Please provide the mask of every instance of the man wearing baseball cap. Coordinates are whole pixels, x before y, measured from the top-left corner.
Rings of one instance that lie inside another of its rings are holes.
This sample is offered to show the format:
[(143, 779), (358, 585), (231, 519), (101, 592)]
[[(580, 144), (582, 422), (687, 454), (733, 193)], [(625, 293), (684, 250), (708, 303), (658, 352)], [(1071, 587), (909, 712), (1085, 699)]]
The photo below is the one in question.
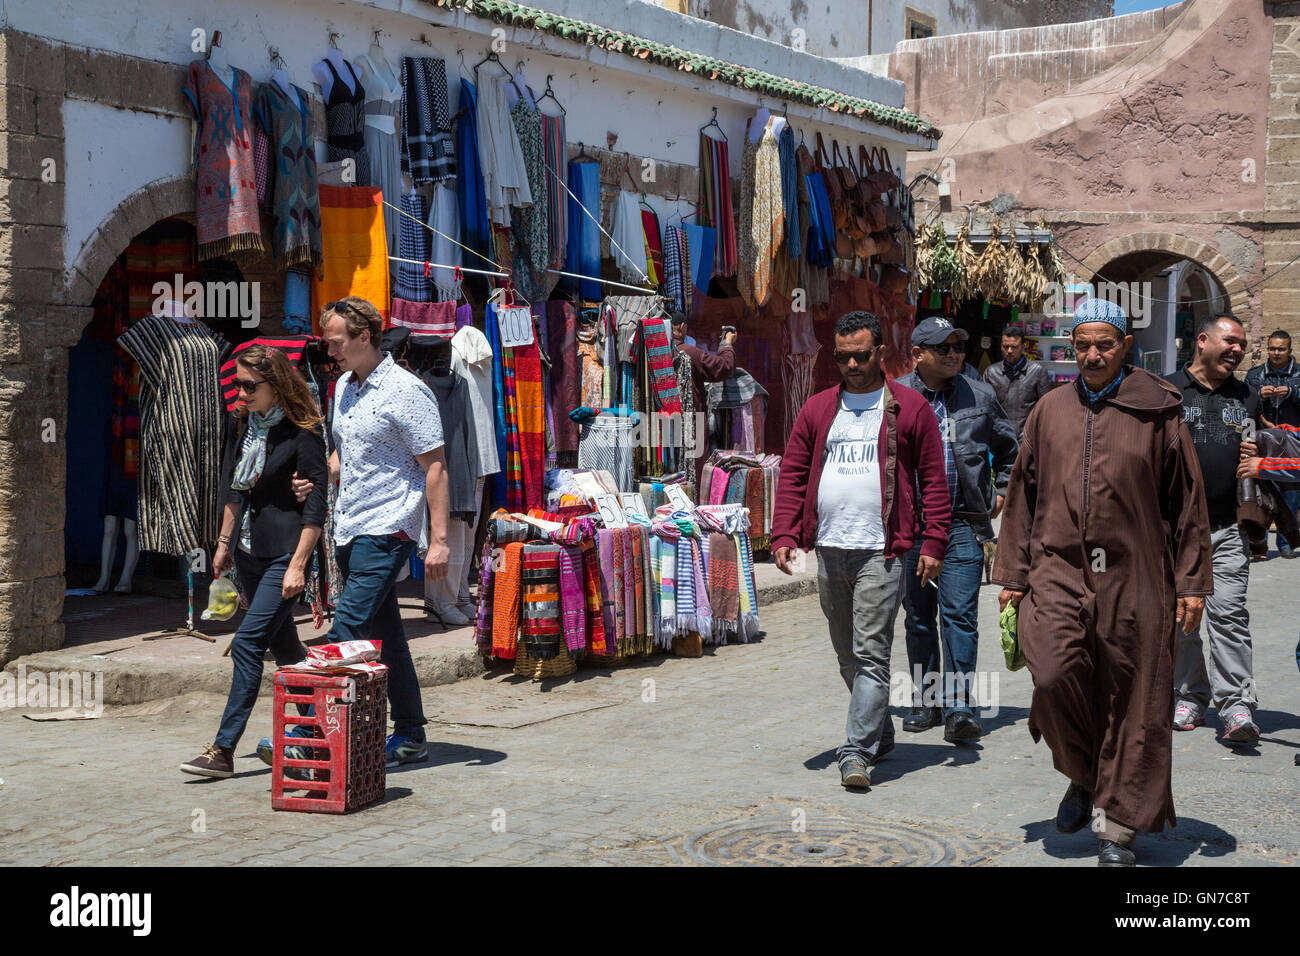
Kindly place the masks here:
[(999, 514), (1018, 448), (1016, 432), (989, 385), (962, 375), (968, 334), (943, 316), (932, 316), (917, 324), (911, 338), (914, 370), (897, 381), (917, 391), (927, 400), (939, 426), (952, 519), (947, 538), (943, 569), (935, 587), (924, 585), (914, 572), (920, 554), (916, 547), (908, 555), (904, 575), (904, 600), (909, 669), (914, 685), (914, 708), (902, 723), (905, 731), (921, 732), (943, 722), (945, 739), (951, 742), (978, 740), (983, 731), (973, 708), (978, 635), (978, 600), (983, 568), (983, 543), (993, 539), (992, 519)]
[(1030, 413), (1009, 485), (992, 580), (1003, 586), (998, 603), (1018, 607), (1018, 638), (1034, 682), (1029, 722), (1031, 735), (1047, 739), (1055, 768), (1071, 781), (1057, 811), (1056, 829), (1067, 834), (1091, 825), (1100, 837), (1099, 866), (1133, 866), (1135, 831), (1159, 831), (1176, 823), (1171, 791), (1173, 674), (1178, 624), (1186, 634), (1197, 629), (1206, 596), (1213, 591), (1210, 526), (1202, 474), (1177, 387), (1124, 361), (1132, 344), (1123, 310), (1113, 303), (1091, 298), (1075, 309), (1072, 339), (1080, 374), (1073, 387), (1054, 388)]

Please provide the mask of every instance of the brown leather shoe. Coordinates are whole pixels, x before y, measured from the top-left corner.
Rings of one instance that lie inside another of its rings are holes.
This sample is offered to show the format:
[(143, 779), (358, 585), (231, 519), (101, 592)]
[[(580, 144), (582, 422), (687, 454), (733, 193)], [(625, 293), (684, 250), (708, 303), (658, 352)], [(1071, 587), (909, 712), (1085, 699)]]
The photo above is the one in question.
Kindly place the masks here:
[(180, 770), (185, 773), (212, 778), (229, 778), (233, 776), (233, 749), (220, 747), (214, 744), (207, 747), (201, 755), (187, 762), (180, 765)]

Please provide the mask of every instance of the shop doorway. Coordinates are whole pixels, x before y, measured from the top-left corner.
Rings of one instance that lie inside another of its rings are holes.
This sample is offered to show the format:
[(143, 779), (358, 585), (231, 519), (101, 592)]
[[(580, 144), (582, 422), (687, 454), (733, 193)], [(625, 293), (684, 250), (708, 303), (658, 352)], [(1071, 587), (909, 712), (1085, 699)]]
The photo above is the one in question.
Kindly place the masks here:
[(1219, 278), (1199, 263), (1172, 253), (1155, 250), (1146, 250), (1117, 258), (1109, 262), (1092, 277), (1093, 289), (1117, 290), (1130, 315), (1134, 345), (1130, 362), (1156, 374), (1168, 375), (1184, 367), (1194, 353), (1196, 328), (1203, 319), (1217, 312), (1231, 310), (1230, 298)]

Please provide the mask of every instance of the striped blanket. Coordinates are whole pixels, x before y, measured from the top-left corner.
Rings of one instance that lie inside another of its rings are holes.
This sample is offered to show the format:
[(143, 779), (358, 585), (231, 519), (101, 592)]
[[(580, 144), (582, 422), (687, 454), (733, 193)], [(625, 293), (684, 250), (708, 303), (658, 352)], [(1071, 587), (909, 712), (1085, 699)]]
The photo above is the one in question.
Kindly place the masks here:
[(673, 351), (671, 347), (668, 322), (661, 318), (646, 318), (643, 323), (643, 337), (647, 364), (658, 410), (667, 414), (681, 414), (682, 408), (673, 363)]

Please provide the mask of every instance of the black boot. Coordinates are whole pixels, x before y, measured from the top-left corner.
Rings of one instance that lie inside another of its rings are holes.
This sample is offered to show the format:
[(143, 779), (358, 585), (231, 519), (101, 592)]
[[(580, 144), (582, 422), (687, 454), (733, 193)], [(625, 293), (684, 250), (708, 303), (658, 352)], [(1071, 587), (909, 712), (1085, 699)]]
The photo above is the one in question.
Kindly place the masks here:
[(1072, 834), (1087, 826), (1091, 818), (1091, 793), (1085, 788), (1072, 782), (1067, 790), (1058, 807), (1056, 826), (1059, 833)]
[(1098, 867), (1132, 867), (1136, 865), (1134, 852), (1129, 848), (1108, 840), (1102, 839), (1099, 845)]

